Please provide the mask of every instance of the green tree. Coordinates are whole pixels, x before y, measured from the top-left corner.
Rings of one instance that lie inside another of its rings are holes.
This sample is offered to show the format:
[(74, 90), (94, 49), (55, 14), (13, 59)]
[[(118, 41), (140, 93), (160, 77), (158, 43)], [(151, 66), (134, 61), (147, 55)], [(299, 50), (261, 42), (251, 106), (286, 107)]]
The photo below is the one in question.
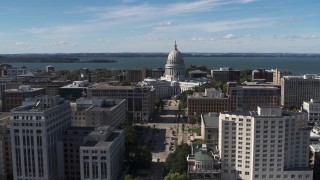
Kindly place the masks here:
[(134, 176), (129, 174), (125, 176), (124, 180), (134, 180)]
[(148, 168), (151, 166), (152, 158), (152, 154), (150, 150), (150, 149), (145, 146), (141, 147), (142, 146), (137, 146), (139, 147), (134, 147), (129, 149), (127, 155), (127, 159), (129, 163), (131, 166), (132, 167), (137, 170), (137, 169), (141, 169)]
[(166, 177), (165, 179), (168, 180), (189, 180), (191, 179), (190, 176), (186, 175), (188, 174), (173, 173), (169, 173)]
[(180, 94), (180, 98), (178, 99), (180, 99), (178, 107), (180, 109), (185, 109), (187, 106), (187, 97), (188, 95), (192, 95), (194, 91), (190, 90), (186, 90), (188, 91), (185, 91)]
[(130, 124), (124, 124), (122, 125), (125, 135), (125, 142), (126, 146), (131, 145), (136, 145), (138, 143), (139, 135), (139, 134), (135, 128)]
[(240, 81), (242, 82), (247, 81), (251, 81), (252, 70), (248, 69), (243, 69), (245, 70), (241, 70), (240, 73)]
[(172, 173), (178, 173), (183, 174), (187, 172), (187, 162), (186, 157), (191, 153), (191, 149), (189, 145), (185, 143), (183, 143), (181, 144), (176, 146), (176, 149), (174, 153), (169, 154), (169, 155), (166, 160), (164, 166), (164, 172), (165, 174)]

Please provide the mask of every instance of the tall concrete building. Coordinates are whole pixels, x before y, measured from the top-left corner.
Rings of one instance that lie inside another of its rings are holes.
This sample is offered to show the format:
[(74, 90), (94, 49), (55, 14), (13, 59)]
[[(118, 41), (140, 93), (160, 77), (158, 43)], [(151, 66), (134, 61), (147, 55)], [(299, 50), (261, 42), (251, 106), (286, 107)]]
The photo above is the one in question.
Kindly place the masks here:
[(13, 178), (12, 175), (12, 164), (11, 151), (10, 134), (8, 126), (9, 124), (10, 113), (6, 112), (1, 112), (0, 115), (0, 179), (3, 180), (9, 180)]
[(127, 99), (127, 111), (132, 115), (133, 121), (138, 122), (146, 122), (151, 119), (151, 115), (153, 114), (155, 105), (155, 92), (154, 88), (146, 87), (123, 86), (112, 86), (103, 83), (99, 83), (88, 88), (87, 91), (87, 98), (100, 97), (105, 97), (115, 99)]
[(242, 86), (238, 87), (230, 87), (229, 93), (230, 103), (230, 111), (246, 111), (255, 110), (257, 106), (280, 106), (280, 88), (275, 87), (261, 86)]
[(281, 105), (285, 107), (286, 108), (296, 107), (297, 108), (301, 107), (303, 101), (308, 101), (311, 99), (319, 99), (320, 97), (320, 80), (319, 76), (312, 74), (306, 74), (308, 75), (298, 76), (284, 76), (281, 80)]
[(126, 113), (127, 108), (126, 107), (127, 104), (125, 99), (119, 99), (95, 98), (80, 98), (75, 101), (77, 102), (72, 104), (72, 126), (81, 127), (96, 127), (101, 125), (105, 126), (108, 125), (114, 128), (117, 128), (123, 123), (127, 120)]
[(312, 180), (313, 173), (309, 166), (309, 140), (310, 128), (307, 127), (307, 118), (305, 113), (297, 113), (282, 111), (281, 107), (259, 107), (256, 112), (250, 111), (221, 113), (219, 117), (219, 139), (220, 155), (222, 164), (221, 168), (222, 178), (226, 180), (233, 179), (253, 180), (272, 179), (297, 179)]
[(63, 147), (57, 142), (62, 141), (64, 130), (71, 125), (71, 109), (69, 101), (64, 100), (58, 96), (39, 96), (23, 102), (22, 106), (12, 109), (10, 117), (10, 128), (12, 156), (13, 170), (14, 179), (25, 180), (55, 180), (63, 178), (63, 152), (58, 151)]
[(80, 164), (81, 180), (90, 180), (94, 179), (105, 180), (116, 180), (120, 174), (122, 167), (122, 162), (124, 155), (125, 146), (124, 133), (122, 130), (114, 130), (108, 126), (102, 126), (98, 127), (87, 136), (86, 136), (84, 140), (84, 144), (80, 148)]
[(63, 146), (64, 152), (64, 180), (79, 180), (81, 179), (81, 175), (80, 170), (81, 172), (80, 165), (80, 147), (84, 142), (84, 138), (90, 134), (96, 128), (92, 127), (70, 127), (64, 131), (63, 144), (65, 145)]

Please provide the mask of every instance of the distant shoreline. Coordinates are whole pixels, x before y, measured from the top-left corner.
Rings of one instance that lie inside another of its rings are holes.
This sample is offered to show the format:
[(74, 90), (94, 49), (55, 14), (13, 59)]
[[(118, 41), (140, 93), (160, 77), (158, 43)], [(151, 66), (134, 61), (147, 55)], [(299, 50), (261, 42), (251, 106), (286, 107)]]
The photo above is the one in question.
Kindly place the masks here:
[(82, 61), (78, 58), (59, 57), (50, 57), (50, 55), (48, 55), (48, 57), (8, 57), (0, 56), (0, 64), (3, 63), (81, 63), (111, 63), (118, 62), (114, 60), (102, 59), (95, 59)]

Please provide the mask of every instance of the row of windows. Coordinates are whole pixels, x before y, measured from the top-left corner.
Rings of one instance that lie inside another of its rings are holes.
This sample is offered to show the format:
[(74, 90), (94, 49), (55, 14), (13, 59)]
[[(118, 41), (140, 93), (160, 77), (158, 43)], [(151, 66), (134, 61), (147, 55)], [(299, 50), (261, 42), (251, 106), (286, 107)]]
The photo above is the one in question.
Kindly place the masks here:
[(301, 179), (305, 178), (309, 178), (311, 176), (307, 174), (308, 175), (300, 175), (302, 174), (296, 175), (294, 174), (290, 175), (283, 175), (283, 177), (280, 176), (282, 175), (276, 175), (272, 174), (266, 175), (261, 175), (261, 176), (257, 174), (256, 176), (255, 174), (255, 178), (261, 178), (259, 177), (264, 178), (268, 178), (266, 177), (271, 178), (276, 178), (280, 179), (289, 178), (301, 178)]

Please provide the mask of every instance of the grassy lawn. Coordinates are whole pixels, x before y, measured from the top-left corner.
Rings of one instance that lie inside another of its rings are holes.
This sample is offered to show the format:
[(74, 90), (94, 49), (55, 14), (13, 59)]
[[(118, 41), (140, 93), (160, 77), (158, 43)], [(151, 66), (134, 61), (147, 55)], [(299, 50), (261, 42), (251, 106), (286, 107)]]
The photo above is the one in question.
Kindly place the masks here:
[(189, 129), (189, 132), (194, 133), (198, 134), (197, 135), (197, 136), (201, 136), (201, 128), (200, 127), (198, 128), (193, 128)]

